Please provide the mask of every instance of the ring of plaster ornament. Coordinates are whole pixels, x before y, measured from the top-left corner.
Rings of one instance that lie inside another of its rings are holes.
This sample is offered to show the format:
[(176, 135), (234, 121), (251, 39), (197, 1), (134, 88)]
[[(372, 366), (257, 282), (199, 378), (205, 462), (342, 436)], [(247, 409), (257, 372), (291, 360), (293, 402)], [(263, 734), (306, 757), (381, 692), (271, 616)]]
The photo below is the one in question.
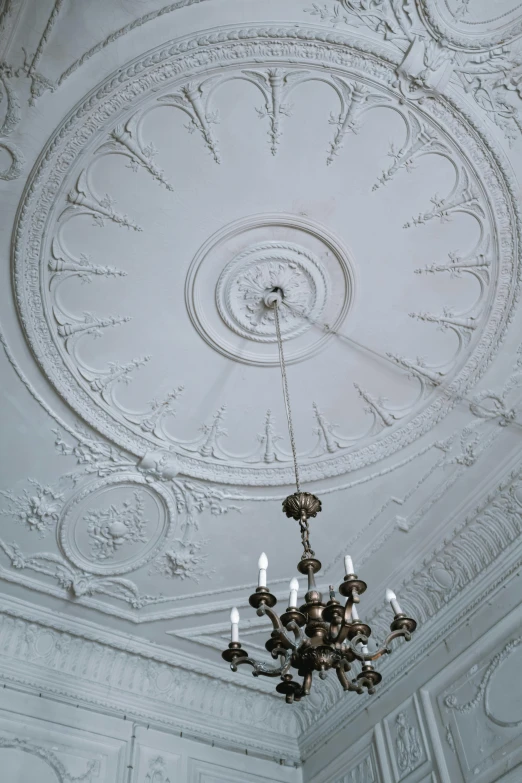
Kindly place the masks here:
[[(522, 712), (520, 694), (520, 661), (522, 649), (522, 639), (517, 639), (507, 644), (503, 651), (497, 654), (495, 667), (488, 667), (484, 692), (484, 710), (488, 718), (498, 726), (506, 728), (514, 728), (522, 725)], [(508, 715), (510, 707), (515, 709), (514, 714)], [(501, 684), (494, 682), (500, 678), (505, 681)], [(511, 692), (510, 699), (506, 700), (505, 694)], [(519, 699), (515, 697), (518, 683)], [(514, 653), (518, 654), (512, 658)]]
[[(433, 0), (420, 0), (419, 7), (422, 16), (427, 27), (432, 33), (435, 39), (444, 41), (457, 48), (461, 48), (467, 51), (472, 50), (487, 50), (497, 46), (504, 45), (522, 36), (522, 23), (521, 4), (505, 12), (491, 4), (491, 13), (489, 18), (479, 21), (463, 16), (457, 17), (452, 13), (447, 0), (440, 2)], [(445, 6), (445, 14), (440, 10)]]
[[(396, 63), (386, 61), (378, 46), (317, 28), (279, 25), (224, 28), (173, 42), (146, 54), (115, 73), (79, 103), (53, 135), (29, 179), (19, 209), (13, 244), (13, 260), (17, 305), (28, 342), (42, 369), (60, 394), (83, 419), (114, 442), (139, 457), (158, 444), (153, 434), (132, 426), (90, 391), (65, 355), (51, 325), (46, 275), (54, 217), (64, 209), (64, 195), (78, 177), (79, 160), (100, 144), (101, 134), (109, 131), (142, 101), (150, 89), (180, 85), (199, 74), (223, 73), (234, 68), (285, 62), (291, 67), (303, 66), (324, 78), (325, 68), (341, 77), (361, 80), (395, 100)], [(466, 107), (454, 95), (433, 98), (420, 107), (411, 102), (407, 109), (435, 127), (473, 174), (491, 220), (496, 257), (492, 270), (493, 282), (483, 325), (477, 331), (467, 359), (449, 376), (443, 390), (433, 392), (421, 409), (415, 409), (401, 422), (358, 445), (302, 463), (302, 481), (311, 481), (344, 474), (377, 462), (393, 454), (431, 429), (481, 376), (501, 342), (513, 312), (519, 285), (518, 251), (520, 224), (515, 186), (494, 141), (486, 139)], [(234, 485), (267, 486), (291, 484), (292, 476), (291, 464), (253, 466), (184, 453), (174, 447), (182, 474)]]
[[(185, 300), (192, 322), (202, 338), (216, 350), (235, 360), (254, 365), (275, 366), (279, 362), (273, 310), (266, 306), (264, 298), (274, 286), (283, 290), (283, 302), (280, 308), (281, 331), (283, 339), (296, 338), (313, 329), (314, 324), (323, 320), (334, 277), (336, 296), (334, 306), (328, 308), (329, 332), (315, 330), (295, 349), (290, 342), (286, 349), (285, 360), (290, 363), (309, 358), (319, 351), (344, 321), (352, 303), (355, 286), (354, 266), (348, 251), (337, 237), (315, 221), (296, 215), (279, 213), (246, 217), (227, 225), (207, 240), (196, 253), (188, 272), (185, 291)], [(249, 234), (258, 231), (269, 237), (279, 228), (292, 233), (293, 241), (248, 241)], [(220, 319), (212, 318), (202, 290), (210, 283), (215, 289), (216, 306)], [(253, 349), (243, 348), (238, 356), (237, 343), (230, 339), (234, 334), (253, 342)], [(243, 241), (247, 242), (247, 247), (230, 258), (227, 254), (228, 246)], [(318, 256), (317, 247), (329, 260), (329, 269), (325, 267)], [(306, 246), (313, 240), (315, 252)]]
[[(144, 477), (133, 472), (120, 472), (98, 479), (85, 485), (69, 498), (63, 508), (58, 522), (57, 533), (59, 544), (65, 557), (78, 568), (87, 573), (106, 576), (120, 575), (139, 569), (152, 559), (170, 531), (176, 516), (175, 502), (161, 483), (151, 482)], [(111, 501), (111, 493), (127, 489), (128, 500)], [(101, 502), (101, 508), (93, 512), (92, 505), (94, 501)], [(156, 514), (156, 520), (150, 518), (151, 506)], [(132, 551), (130, 555), (124, 552), (130, 547)]]
[(310, 328), (310, 319), (318, 319), (323, 311), (328, 291), (325, 272), (317, 258), (298, 245), (291, 243), (259, 243), (242, 252), (227, 265), (221, 274), (216, 292), (216, 298), (219, 312), (225, 323), (239, 335), (261, 342), (277, 342), (273, 312), (264, 301), (274, 287), (282, 290), (283, 300), (281, 307), (281, 332), (283, 339), (289, 339), (298, 335)]

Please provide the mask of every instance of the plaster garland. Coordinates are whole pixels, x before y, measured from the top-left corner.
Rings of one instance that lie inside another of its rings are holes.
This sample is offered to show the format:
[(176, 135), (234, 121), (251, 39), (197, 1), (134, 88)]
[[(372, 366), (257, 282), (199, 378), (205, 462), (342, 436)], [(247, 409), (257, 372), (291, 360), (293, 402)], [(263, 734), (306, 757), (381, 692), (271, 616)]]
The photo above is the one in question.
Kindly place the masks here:
[(72, 212), (90, 214), (93, 219), (93, 224), (100, 227), (104, 226), (107, 219), (117, 224), (127, 228), (131, 228), (136, 231), (142, 231), (142, 228), (135, 223), (126, 216), (118, 213), (114, 209), (114, 200), (106, 193), (101, 199), (93, 193), (88, 181), (87, 173), (84, 169), (80, 174), (74, 187), (67, 195), (67, 200), (71, 206), (66, 208), (62, 213), (62, 217), (70, 217)]
[(60, 783), (92, 783), (94, 777), (98, 777), (100, 769), (99, 761), (96, 760), (87, 762), (87, 769), (85, 773), (77, 776), (69, 773), (66, 767), (56, 754), (51, 749), (44, 745), (38, 745), (27, 740), (6, 735), (0, 734), (0, 748), (17, 750), (37, 757), (45, 761), (56, 774)]
[[(247, 470), (243, 469), (240, 471), (234, 471), (234, 483), (241, 483), (241, 477), (248, 475), (251, 482), (252, 478), (252, 473)], [(215, 479), (219, 476), (219, 472), (215, 470), (217, 466), (213, 467), (215, 468), (210, 472), (209, 472), (207, 467), (202, 466), (197, 469), (200, 474), (203, 470), (203, 475), (211, 475)], [(451, 203), (443, 203), (442, 206), (443, 207), (442, 212), (448, 212), (453, 208), (457, 209), (459, 205)], [(268, 476), (272, 475), (265, 469), (263, 472), (259, 471), (254, 475), (258, 475), (258, 481), (262, 477), (264, 481), (269, 480)], [(189, 472), (192, 472), (194, 470), (195, 464), (193, 460), (185, 461), (184, 467), (188, 468)], [(354, 465), (353, 458), (350, 454), (349, 464)], [(320, 467), (322, 468), (321, 472), (324, 476), (324, 470), (323, 466)], [(344, 458), (342, 462), (346, 463), (346, 458)], [(393, 439), (396, 440), (396, 434)], [(440, 402), (438, 407), (440, 410)], [(426, 220), (426, 213), (424, 217)]]
[[(477, 406), (477, 410), (480, 410), (482, 409), (479, 409)], [(495, 415), (494, 411), (493, 410), (493, 415)], [(477, 414), (475, 415), (479, 415), (481, 414)], [(468, 266), (467, 268), (469, 268)], [(448, 267), (447, 269), (449, 269)], [(478, 265), (477, 264), (477, 266), (478, 266)], [(438, 270), (437, 269), (437, 271), (438, 271)], [(450, 271), (451, 271), (451, 270), (450, 269)], [(473, 410), (473, 412), (474, 412), (474, 411)]]
[(265, 104), (263, 108), (256, 108), (259, 119), (269, 118), (270, 127), (268, 134), (270, 142), (270, 150), (273, 156), (277, 155), (278, 148), (283, 134), (282, 125), (283, 116), (292, 116), (293, 105), (287, 99), (293, 87), (307, 80), (309, 76), (307, 71), (295, 71), (278, 68), (270, 68), (265, 71), (243, 70), (242, 75), (259, 87), (265, 99)]
[(407, 116), (407, 135), (405, 143), (397, 150), (392, 142), (388, 154), (394, 162), (388, 169), (383, 171), (377, 182), (372, 186), (374, 191), (384, 186), (392, 180), (399, 170), (403, 169), (409, 173), (415, 168), (415, 161), (424, 155), (439, 152), (446, 156), (451, 153), (448, 148), (439, 138), (432, 128), (420, 122), (418, 118), (409, 111)]
[(468, 714), (481, 705), (485, 713), (490, 720), (501, 727), (516, 727), (522, 724), (522, 720), (506, 721), (500, 720), (494, 716), (489, 706), (488, 700), (488, 696), (490, 681), (506, 659), (520, 648), (522, 644), (522, 636), (509, 641), (500, 652), (496, 653), (489, 663), (480, 681), (476, 693), (472, 699), (463, 704), (459, 704), (455, 695), (451, 694), (445, 696), (443, 702), (448, 711), (463, 714)]
[[(168, 578), (190, 578), (198, 582), (202, 575), (210, 576), (213, 571), (203, 567), (208, 554), (201, 550), (207, 542), (194, 538), (198, 525), (197, 516), (207, 509), (214, 517), (240, 508), (236, 505), (228, 505), (222, 491), (178, 478), (160, 467), (162, 461), (144, 460), (138, 468), (126, 457), (107, 444), (95, 441), (85, 434), (79, 435), (77, 445), (68, 444), (57, 429), (55, 443), (58, 453), (76, 458), (77, 469), (63, 475), (54, 487), (45, 486), (29, 478), (33, 491), (25, 489), (19, 496), (11, 491), (2, 491), (9, 503), (3, 514), (13, 516), (30, 530), (39, 532), (42, 537), (56, 528), (63, 557), (50, 551), (25, 556), (19, 546), (0, 540), (0, 547), (16, 571), (30, 570), (54, 577), (65, 592), (88, 602), (96, 594), (102, 594), (124, 601), (137, 610), (151, 604), (162, 604), (170, 600), (162, 596), (142, 595), (134, 583), (120, 576), (130, 571), (135, 571), (150, 563), (152, 571)], [(128, 516), (113, 505), (106, 509), (87, 510), (80, 518), (76, 515), (86, 502), (109, 489), (133, 488), (132, 499), (123, 503)], [(144, 493), (156, 498), (159, 526), (154, 536), (144, 534), (143, 501)], [(93, 549), (90, 554), (79, 549), (75, 539), (75, 529), (80, 521), (87, 529)], [(145, 544), (132, 556), (113, 562), (115, 553), (129, 541)], [(179, 529), (175, 524), (179, 515)], [(94, 475), (95, 480), (85, 481)]]
[[(406, 98), (421, 101), (443, 91), (449, 80), (474, 99), (478, 107), (501, 129), (511, 145), (522, 131), (522, 121), (518, 105), (521, 59), (515, 44), (522, 34), (522, 20), (519, 16), (512, 19), (497, 31), (490, 33), (486, 24), (484, 35), (477, 37), (457, 32), (455, 28), (443, 21), (436, 0), (418, 0), (399, 5), (389, 0), (370, 5), (364, 0), (335, 0), (334, 5), (314, 3), (304, 11), (335, 27), (341, 24), (348, 26), (363, 25), (389, 43), (404, 60), (397, 68), (398, 85)], [(461, 9), (468, 9), (465, 3)]]
[(83, 253), (77, 258), (72, 256), (64, 250), (58, 237), (55, 237), (52, 242), (48, 266), (50, 273), (49, 285), (56, 298), (56, 290), (63, 282), (71, 277), (77, 276), (81, 280), (82, 284), (91, 283), (94, 276), (120, 277), (125, 277), (128, 273), (113, 266), (91, 264), (89, 256)]

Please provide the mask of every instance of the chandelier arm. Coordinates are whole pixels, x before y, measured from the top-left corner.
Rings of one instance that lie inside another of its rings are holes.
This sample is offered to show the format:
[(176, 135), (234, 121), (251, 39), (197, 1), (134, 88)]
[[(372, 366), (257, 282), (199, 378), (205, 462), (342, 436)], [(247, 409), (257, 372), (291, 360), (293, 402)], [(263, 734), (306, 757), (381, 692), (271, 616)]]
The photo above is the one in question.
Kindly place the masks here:
[(339, 680), (342, 686), (345, 691), (353, 691), (359, 694), (363, 694), (363, 688), (358, 684), (356, 680), (351, 680), (346, 677), (346, 671), (348, 670), (345, 665), (346, 661), (342, 661), (336, 668), (336, 673)]
[(278, 667), (272, 667), (269, 663), (261, 662), (249, 657), (244, 657), (234, 660), (231, 664), (232, 671), (237, 671), (237, 667), (243, 664), (247, 664), (253, 666), (253, 676), (258, 676), (277, 677), (286, 674), (291, 665), (291, 658), (292, 652), (289, 650), (285, 650), (283, 656), (283, 652), (281, 649), (280, 664)]
[(403, 637), (407, 641), (411, 641), (411, 633), (405, 629), (404, 629), (394, 631), (387, 636), (382, 646), (377, 650), (368, 654), (361, 653), (359, 648), (356, 645), (360, 643), (366, 645), (368, 641), (368, 637), (362, 634), (357, 635), (353, 639), (348, 641), (348, 645), (359, 661), (374, 661), (386, 654), (391, 654), (393, 650), (391, 646), (391, 642), (399, 637)]
[(286, 628), (294, 633), (296, 644), (294, 647), (298, 647), (302, 645), (307, 643), (307, 639), (302, 629), (296, 622), (292, 620), (287, 624)]
[(258, 616), (263, 616), (265, 615), (269, 617), (272, 623), (274, 630), (277, 631), (280, 636), (292, 649), (296, 649), (296, 645), (292, 639), (288, 636), (279, 616), (276, 612), (265, 604), (263, 602), (259, 607), (256, 612)]
[(304, 674), (303, 682), (301, 688), (303, 696), (309, 696), (312, 684), (313, 671), (309, 671)]

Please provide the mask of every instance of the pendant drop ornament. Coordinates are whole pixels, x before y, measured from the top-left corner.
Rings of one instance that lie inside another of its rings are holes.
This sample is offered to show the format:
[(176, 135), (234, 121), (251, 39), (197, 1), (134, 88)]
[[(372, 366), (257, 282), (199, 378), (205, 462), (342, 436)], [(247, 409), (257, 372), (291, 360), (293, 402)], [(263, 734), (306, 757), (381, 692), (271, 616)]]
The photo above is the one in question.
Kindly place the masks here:
[(314, 495), (307, 492), (297, 492), (286, 497), (282, 504), (283, 510), (287, 517), (291, 517), (296, 520), (300, 520), (304, 513), (307, 518), (314, 518), (322, 509), (322, 502)]

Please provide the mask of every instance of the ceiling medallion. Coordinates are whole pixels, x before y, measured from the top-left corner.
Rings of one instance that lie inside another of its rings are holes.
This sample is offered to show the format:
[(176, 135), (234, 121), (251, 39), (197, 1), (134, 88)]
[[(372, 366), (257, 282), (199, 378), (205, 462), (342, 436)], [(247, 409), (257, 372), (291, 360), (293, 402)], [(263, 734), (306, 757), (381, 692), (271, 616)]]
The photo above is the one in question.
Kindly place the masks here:
[[(287, 358), (288, 363), (308, 359), (322, 348), (344, 321), (351, 305), (354, 292), (354, 272), (350, 255), (338, 238), (317, 222), (295, 215), (282, 213), (253, 215), (229, 224), (210, 238), (196, 254), (188, 273), (185, 294), (187, 307), (193, 323), (202, 338), (216, 350), (235, 361), (262, 366), (278, 366), (278, 356), (273, 309), (265, 305), (265, 297), (275, 286), (284, 287), (287, 305), (281, 313), (281, 329), (285, 339), (292, 339), (292, 347)], [(312, 328), (318, 322), (331, 324), (331, 332)], [(249, 341), (238, 345), (237, 336)], [(214, 297), (217, 311), (211, 304)]]
[[(30, 175), (19, 208), (13, 239), (13, 273), (18, 311), (28, 343), (43, 372), (66, 403), (86, 423), (138, 459), (159, 451), (186, 476), (237, 486), (284, 486), (292, 480), (288, 447), (282, 439), (276, 460), (259, 452), (260, 437), (272, 436), (268, 410), (279, 420), (276, 403), (268, 399), (260, 422), (244, 428), (248, 406), (261, 387), (259, 369), (278, 368), (274, 324), (261, 296), (269, 284), (294, 286), (293, 313), (281, 311), (281, 327), (287, 346), (286, 360), (322, 418), (312, 415), (302, 461), (302, 475), (310, 482), (345, 475), (389, 459), (437, 426), (458, 398), (468, 393), (496, 353), (515, 308), (519, 273), (517, 191), (493, 143), (483, 137), (455, 96), (432, 98), (421, 106), (397, 95), (395, 70), (366, 39), (346, 38), (308, 27), (302, 36), (293, 26), (264, 27), (223, 27), (213, 35), (182, 38), (141, 56), (86, 96), (57, 128)], [(342, 399), (323, 373), (310, 374), (306, 361), (327, 351), (350, 382)], [(192, 376), (196, 368), (224, 379), (216, 409), (200, 391), (205, 385)], [(280, 101), (281, 78), (290, 115), (271, 111)], [(312, 95), (321, 88), (323, 113), (310, 111)], [(386, 118), (398, 123), (391, 149)], [(365, 347), (381, 355), (380, 372)], [(278, 264), (284, 261), (291, 280), (281, 278)], [(199, 435), (209, 427), (213, 434), (209, 443)], [(368, 122), (370, 134), (354, 132)], [(264, 256), (261, 246), (278, 243)], [(410, 175), (422, 186), (410, 187)], [(117, 552), (131, 551), (127, 541)]]
[[(334, 586), (330, 585), (328, 602), (324, 603), (322, 593), (316, 588), (315, 575), (323, 566), (311, 548), (309, 536), (309, 519), (316, 517), (323, 505), (315, 495), (301, 491), (280, 319), (287, 307), (285, 289), (276, 286), (266, 295), (265, 303), (273, 312), (278, 344), (284, 396), (294, 463), (296, 491), (282, 502), (285, 515), (299, 522), (303, 552), (297, 570), (308, 578), (308, 586), (304, 604), (298, 608), (299, 582), (294, 578), (291, 582), (288, 608), (280, 617), (274, 609), (278, 599), (267, 588), (267, 573), (268, 561), (264, 552), (259, 559), (259, 577), (257, 590), (249, 597), (249, 602), (259, 616), (268, 616), (274, 626), (270, 638), (265, 644), (266, 649), (279, 664), (274, 666), (250, 657), (239, 641), (239, 613), (235, 606), (231, 612), (231, 641), (222, 656), (236, 672), (239, 665), (252, 665), (254, 676), (279, 677), (281, 681), (276, 687), (277, 692), (284, 695), (287, 703), (293, 703), (310, 694), (314, 671), (324, 680), (330, 669), (334, 669), (344, 691), (373, 694), (382, 677), (373, 667), (373, 662), (391, 651), (391, 642), (401, 636), (408, 642), (418, 623), (403, 612), (393, 591), (387, 589), (386, 594), (395, 616), (390, 626), (390, 633), (378, 649), (370, 651), (368, 644), (372, 629), (360, 619), (356, 606), (367, 587), (366, 583), (357, 577), (350, 555), (344, 558), (345, 576), (338, 593), (346, 599), (344, 606), (336, 597)], [(353, 680), (348, 675), (355, 661), (361, 663), (361, 670)], [(290, 671), (295, 668), (301, 681), (295, 681)]]

